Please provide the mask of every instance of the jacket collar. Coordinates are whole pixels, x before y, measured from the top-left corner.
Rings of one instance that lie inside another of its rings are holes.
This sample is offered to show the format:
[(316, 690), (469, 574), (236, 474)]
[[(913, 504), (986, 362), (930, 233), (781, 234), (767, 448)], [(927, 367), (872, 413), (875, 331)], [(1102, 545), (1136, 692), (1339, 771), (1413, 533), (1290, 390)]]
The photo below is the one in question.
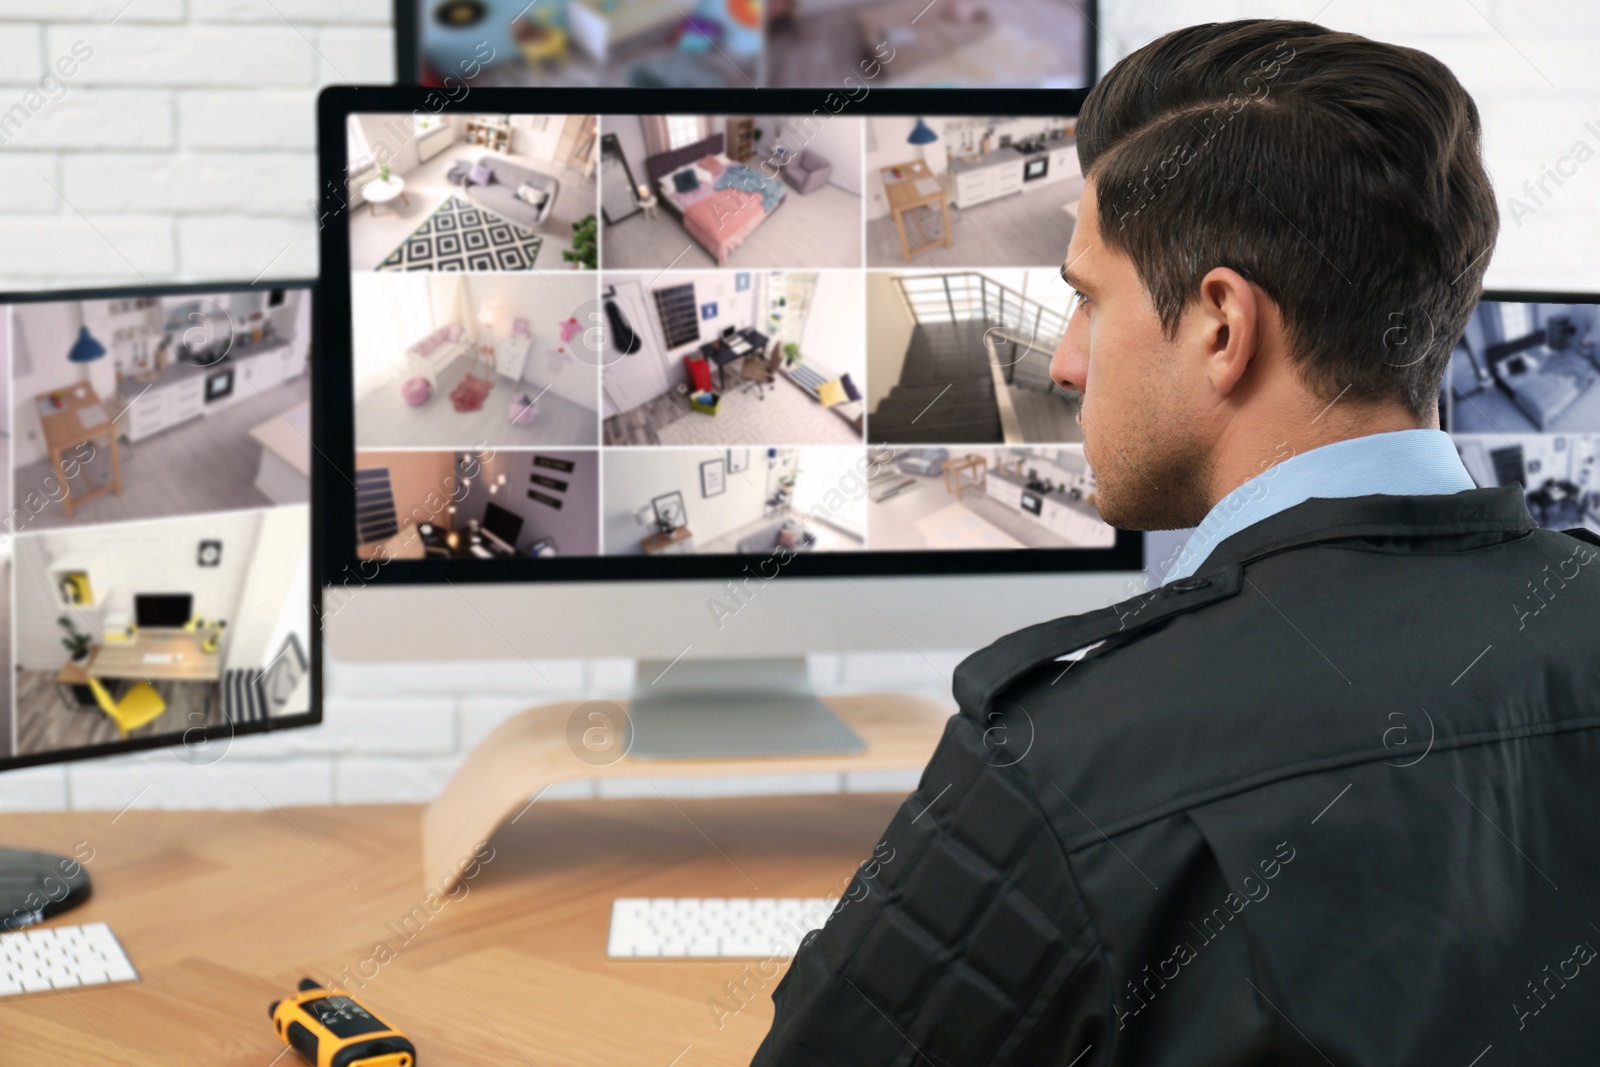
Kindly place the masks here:
[(1198, 573), (1222, 570), (1226, 564), (1249, 562), (1269, 555), (1312, 544), (1352, 538), (1422, 538), (1479, 533), (1522, 534), (1538, 528), (1527, 509), (1522, 488), (1514, 485), (1467, 490), (1453, 494), (1406, 496), (1381, 495), (1347, 498), (1313, 498), (1256, 523), (1217, 543)]

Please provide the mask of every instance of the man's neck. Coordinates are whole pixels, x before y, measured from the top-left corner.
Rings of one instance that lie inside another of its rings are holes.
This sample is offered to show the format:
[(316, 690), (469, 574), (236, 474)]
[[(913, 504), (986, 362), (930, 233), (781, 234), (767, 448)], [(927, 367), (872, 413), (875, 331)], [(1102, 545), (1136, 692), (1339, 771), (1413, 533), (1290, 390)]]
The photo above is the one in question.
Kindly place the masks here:
[(1236, 419), (1230, 423), (1215, 449), (1209, 497), (1212, 507), (1241, 485), (1279, 463), (1310, 450), (1339, 441), (1376, 434), (1423, 428), (1439, 428), (1436, 414), (1426, 422), (1403, 406), (1393, 402), (1355, 404), (1340, 399), (1288, 405), (1292, 413), (1265, 421)]

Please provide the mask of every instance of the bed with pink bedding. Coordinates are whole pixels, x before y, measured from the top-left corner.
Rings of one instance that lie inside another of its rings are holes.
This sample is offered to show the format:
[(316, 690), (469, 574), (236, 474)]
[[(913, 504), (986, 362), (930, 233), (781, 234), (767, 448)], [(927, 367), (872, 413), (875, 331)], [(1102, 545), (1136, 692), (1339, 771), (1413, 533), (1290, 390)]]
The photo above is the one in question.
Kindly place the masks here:
[[(720, 133), (680, 149), (649, 157), (646, 161), (647, 172), (660, 191), (662, 202), (679, 217), (686, 231), (715, 258), (719, 266), (725, 265), (732, 254), (784, 200), (781, 190), (778, 196), (737, 188), (714, 188), (722, 172), (731, 162), (722, 153), (724, 136)], [(673, 189), (670, 180), (673, 173), (691, 167), (699, 172), (700, 184), (690, 191), (682, 192)]]

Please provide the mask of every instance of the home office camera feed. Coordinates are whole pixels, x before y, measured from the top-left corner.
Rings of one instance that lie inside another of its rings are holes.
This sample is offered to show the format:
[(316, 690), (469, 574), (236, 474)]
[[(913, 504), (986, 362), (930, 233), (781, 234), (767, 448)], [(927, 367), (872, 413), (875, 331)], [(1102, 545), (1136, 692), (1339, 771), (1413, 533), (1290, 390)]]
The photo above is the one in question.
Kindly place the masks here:
[[(479, 143), (487, 116), (446, 114), (427, 121), (444, 146), (415, 173), (482, 168), (469, 209), (489, 232), (529, 223), (523, 171), (552, 174), (561, 198), (587, 191), (588, 202), (561, 202), (561, 217), (598, 216), (598, 260), (526, 270), (519, 260), (463, 254), (439, 269), (388, 270), (392, 240), (357, 237), (391, 209), (350, 213), (356, 555), (378, 561), (1047, 549), (1112, 550), (1117, 534), (1099, 518), (1074, 396), (1050, 381), (1047, 364), (1068, 323), (1070, 293), (1058, 274), (1082, 192), (1070, 118), (800, 117), (761, 115), (601, 115), (581, 159), (564, 150), (564, 172), (528, 155), (541, 142), (526, 131), (566, 127), (556, 117), (494, 116), (493, 128), (510, 132)], [(413, 118), (366, 113), (349, 121), (374, 135)], [(407, 240), (437, 240), (437, 209), (419, 201), (408, 210), (432, 221)], [(462, 195), (446, 181), (429, 195), (447, 201)], [(417, 201), (424, 182), (400, 175)]]
[(0, 759), (26, 758), (142, 741), (171, 743), (310, 711), (311, 632), (309, 535), (311, 290), (262, 285), (231, 290), (137, 291), (71, 298), (10, 298), (0, 308), (5, 375), (6, 526), (0, 572), (8, 670), (0, 732)]

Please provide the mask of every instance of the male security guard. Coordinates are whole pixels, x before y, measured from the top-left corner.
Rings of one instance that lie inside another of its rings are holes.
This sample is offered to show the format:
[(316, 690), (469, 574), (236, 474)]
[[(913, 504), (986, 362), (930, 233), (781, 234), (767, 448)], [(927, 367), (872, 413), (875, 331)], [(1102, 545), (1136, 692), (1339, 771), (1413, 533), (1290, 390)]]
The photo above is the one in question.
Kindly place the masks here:
[(1517, 486), (1476, 490), (1437, 421), (1442, 370), (1469, 317), (1498, 226), (1473, 102), (1445, 67), (1427, 55), (1299, 22), (1249, 21), (1179, 30), (1117, 63), (1083, 105), (1077, 145), (1088, 184), (1063, 271), (1081, 297), (1051, 372), (1083, 395), (1081, 416), (1102, 514), (1122, 528), (1199, 528), (1161, 588), (1108, 608), (1023, 630), (968, 658), (953, 679), (959, 708), (923, 777), (824, 928), (801, 948), (775, 995), (776, 1018), (757, 1065), (1339, 1065), (1596, 1063), (1600, 1050), (1600, 837), (1593, 788), (1600, 765), (1600, 550), (1593, 534), (1537, 530)]

